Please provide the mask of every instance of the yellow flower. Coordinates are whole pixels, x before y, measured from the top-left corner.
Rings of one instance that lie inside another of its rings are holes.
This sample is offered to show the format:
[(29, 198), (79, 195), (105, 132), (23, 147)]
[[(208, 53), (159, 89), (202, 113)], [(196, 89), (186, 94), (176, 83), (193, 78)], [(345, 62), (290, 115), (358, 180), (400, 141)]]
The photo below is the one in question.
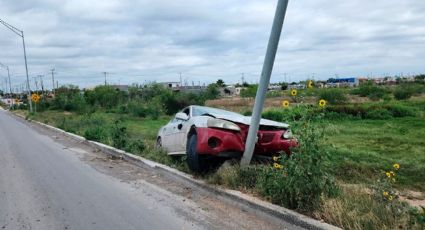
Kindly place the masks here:
[(385, 173), (388, 178), (392, 177), (391, 176), (391, 173), (389, 172), (387, 172)]
[(387, 191), (384, 191), (383, 194), (383, 196), (387, 197), (389, 194)]
[(273, 161), (278, 161), (279, 159), (279, 157), (277, 156), (273, 156), (272, 160), (273, 158)]
[(326, 106), (326, 100), (322, 99), (319, 101), (319, 106), (322, 107)]
[(391, 196), (388, 196), (388, 200), (391, 201), (393, 200), (393, 196), (389, 195)]
[(400, 165), (397, 163), (393, 165), (393, 168), (397, 170), (400, 169)]
[(273, 166), (274, 168), (279, 169), (283, 169), (283, 165), (277, 164), (279, 163), (274, 163)]
[(289, 101), (285, 100), (282, 102), (282, 106), (285, 108), (288, 108), (289, 106)]
[(291, 94), (292, 96), (296, 96), (297, 95), (297, 91), (298, 90), (295, 89), (291, 90)]
[(311, 81), (308, 81), (308, 86), (307, 84), (308, 88), (313, 88), (313, 81), (309, 80)]
[(36, 103), (40, 100), (40, 96), (39, 95), (34, 93), (34, 94), (31, 95), (31, 100), (35, 102)]

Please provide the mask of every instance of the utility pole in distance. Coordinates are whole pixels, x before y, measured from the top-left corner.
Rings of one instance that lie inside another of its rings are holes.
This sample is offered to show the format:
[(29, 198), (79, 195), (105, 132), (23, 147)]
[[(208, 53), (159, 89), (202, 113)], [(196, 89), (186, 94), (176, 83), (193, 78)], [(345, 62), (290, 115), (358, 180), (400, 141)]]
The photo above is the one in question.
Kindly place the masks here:
[[(12, 106), (13, 104), (13, 96), (12, 87), (10, 75), (9, 67), (1, 63), (0, 62), (0, 66), (4, 68), (6, 68), (8, 75), (9, 86), (10, 96), (12, 99)], [(6, 83), (6, 87), (7, 89), (7, 85)]]
[(54, 68), (52, 69), (51, 69), (52, 83), (52, 93), (56, 92), (55, 91), (55, 85), (54, 74), (55, 68)]
[(267, 49), (260, 80), (256, 96), (252, 115), (247, 138), (245, 146), (245, 150), (241, 160), (241, 166), (245, 167), (249, 165), (251, 161), (254, 150), (262, 112), (264, 104), (266, 94), (269, 83), (279, 42), (284, 20), (289, 0), (279, 0), (277, 6), (270, 36)]
[(104, 76), (104, 85), (106, 86), (107, 85), (107, 81), (106, 78), (107, 72), (103, 72)]
[(42, 94), (44, 94), (44, 86), (43, 79), (44, 75), (38, 75), (38, 76), (40, 80), (40, 82)]

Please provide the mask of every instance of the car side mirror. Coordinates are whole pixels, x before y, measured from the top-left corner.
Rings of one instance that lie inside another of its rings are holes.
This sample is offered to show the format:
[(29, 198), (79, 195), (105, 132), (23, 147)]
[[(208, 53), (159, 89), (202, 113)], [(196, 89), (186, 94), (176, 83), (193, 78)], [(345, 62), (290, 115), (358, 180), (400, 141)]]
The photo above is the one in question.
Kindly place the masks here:
[(189, 119), (188, 115), (185, 113), (180, 112), (176, 114), (175, 118), (180, 120), (184, 120), (185, 121)]

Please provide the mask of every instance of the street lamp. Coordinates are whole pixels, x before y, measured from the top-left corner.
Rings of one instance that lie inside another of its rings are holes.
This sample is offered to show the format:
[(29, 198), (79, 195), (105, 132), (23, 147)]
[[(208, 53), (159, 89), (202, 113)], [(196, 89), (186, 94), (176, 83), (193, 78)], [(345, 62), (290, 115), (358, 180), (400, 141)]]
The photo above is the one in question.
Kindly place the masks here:
[[(10, 74), (9, 68), (8, 66), (1, 63), (0, 62), (0, 67), (6, 68), (8, 73), (9, 87), (10, 92), (10, 96), (12, 100), (12, 106), (13, 104), (13, 95), (11, 83)], [(7, 84), (6, 87), (7, 89)]]
[(28, 70), (26, 52), (25, 41), (24, 37), (24, 33), (23, 31), (18, 29), (7, 23), (1, 19), (0, 18), (0, 23), (22, 38), (24, 55), (25, 65), (26, 70), (27, 86), (27, 99), (29, 103), (30, 107), (30, 112), (33, 112), (31, 97), (30, 87), (29, 82)]

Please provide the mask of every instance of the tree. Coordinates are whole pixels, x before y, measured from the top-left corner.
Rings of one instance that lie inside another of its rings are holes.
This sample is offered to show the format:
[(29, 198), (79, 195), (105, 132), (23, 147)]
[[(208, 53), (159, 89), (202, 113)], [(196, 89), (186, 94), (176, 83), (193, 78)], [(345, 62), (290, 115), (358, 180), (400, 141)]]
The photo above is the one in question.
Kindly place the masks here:
[(218, 79), (216, 83), (217, 86), (220, 87), (225, 87), (226, 85), (222, 79)]

